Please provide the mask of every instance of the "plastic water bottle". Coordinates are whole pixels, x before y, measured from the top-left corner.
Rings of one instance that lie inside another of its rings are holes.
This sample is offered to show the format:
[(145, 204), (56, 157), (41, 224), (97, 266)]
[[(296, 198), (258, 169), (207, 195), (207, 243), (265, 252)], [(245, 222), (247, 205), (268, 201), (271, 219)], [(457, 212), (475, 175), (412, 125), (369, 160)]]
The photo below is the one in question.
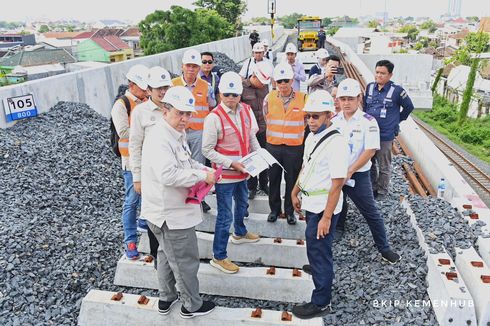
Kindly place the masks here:
[(445, 189), (446, 191), (445, 179), (443, 178), (441, 178), (437, 189), (437, 197), (440, 198), (444, 199)]

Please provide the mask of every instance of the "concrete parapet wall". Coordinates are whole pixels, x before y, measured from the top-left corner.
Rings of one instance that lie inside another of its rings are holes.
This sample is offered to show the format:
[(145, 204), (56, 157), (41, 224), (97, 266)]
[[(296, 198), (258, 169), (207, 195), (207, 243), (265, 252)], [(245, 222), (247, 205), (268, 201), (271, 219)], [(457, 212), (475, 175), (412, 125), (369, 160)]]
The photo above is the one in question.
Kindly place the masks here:
[[(97, 112), (106, 117), (110, 117), (110, 110), (119, 85), (127, 83), (125, 76), (130, 67), (136, 64), (142, 64), (150, 67), (159, 65), (174, 73), (179, 73), (181, 69), (181, 59), (183, 54), (188, 48), (185, 48), (111, 64), (105, 67), (100, 67), (73, 72), (0, 88), (0, 103), (3, 99), (30, 93), (34, 95), (34, 99), (39, 113), (47, 112), (60, 101), (79, 102), (87, 104)], [(201, 51), (223, 52), (236, 62), (242, 61), (251, 55), (250, 43), (247, 35), (198, 45), (191, 47)], [(16, 123), (7, 123), (2, 103), (0, 107), (0, 128), (10, 127)], [(281, 27), (275, 30), (277, 41), (282, 35), (285, 30)], [(271, 39), (271, 32), (260, 32), (261, 39)]]

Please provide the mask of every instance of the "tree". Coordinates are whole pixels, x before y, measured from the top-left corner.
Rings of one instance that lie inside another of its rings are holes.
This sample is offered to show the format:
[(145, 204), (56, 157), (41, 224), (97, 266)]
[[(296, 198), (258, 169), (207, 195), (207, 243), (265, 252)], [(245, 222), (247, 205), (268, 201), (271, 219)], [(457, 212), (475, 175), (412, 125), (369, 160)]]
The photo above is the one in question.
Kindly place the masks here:
[(153, 54), (213, 41), (233, 36), (234, 32), (233, 26), (217, 13), (217, 11), (200, 8), (194, 11), (178, 6), (173, 6), (167, 11), (158, 10), (153, 13), (148, 15), (144, 20), (139, 23), (141, 34), (140, 40), (142, 49), (144, 50), (145, 55)]
[(400, 33), (407, 33), (408, 37), (409, 40), (414, 41), (416, 38), (419, 32), (416, 26), (408, 24), (401, 27), (398, 31)]
[(269, 25), (271, 24), (271, 20), (270, 17), (255, 17), (251, 19), (250, 22), (251, 23), (255, 25)]
[(292, 14), (280, 17), (279, 20), (284, 27), (285, 28), (291, 29), (295, 27), (297, 24), (297, 20), (304, 15), (300, 13), (292, 13)]
[(327, 31), (326, 33), (330, 36), (336, 35), (334, 34), (341, 28), (338, 26), (331, 26)]
[(41, 25), (39, 29), (39, 33), (44, 33), (49, 32), (49, 28), (48, 26), (44, 24), (45, 25)]
[(377, 27), (379, 24), (377, 20), (371, 20), (372, 21), (369, 21), (367, 26), (369, 27), (367, 28), (377, 28)]
[(431, 20), (428, 20), (426, 21), (420, 25), (420, 28), (423, 30), (429, 30), (431, 33), (437, 29), (436, 23)]
[(331, 25), (332, 21), (332, 19), (328, 17), (324, 17), (322, 20), (322, 26), (327, 27)]
[(207, 9), (214, 10), (221, 16), (225, 18), (228, 22), (236, 27), (240, 25), (239, 18), (246, 10), (246, 2), (241, 0), (196, 0), (193, 4), (199, 7)]
[(414, 45), (414, 49), (418, 51), (422, 49), (423, 47), (424, 49), (424, 47), (423, 43), (419, 41), (420, 42), (418, 42)]

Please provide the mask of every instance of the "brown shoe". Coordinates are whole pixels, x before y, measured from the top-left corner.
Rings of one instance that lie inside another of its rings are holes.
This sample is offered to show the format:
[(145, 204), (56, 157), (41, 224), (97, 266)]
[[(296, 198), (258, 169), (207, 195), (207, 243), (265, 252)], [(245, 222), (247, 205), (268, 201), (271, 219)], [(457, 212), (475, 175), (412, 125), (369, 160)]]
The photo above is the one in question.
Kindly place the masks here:
[(250, 243), (257, 242), (260, 240), (260, 236), (257, 234), (250, 232), (246, 232), (248, 233), (244, 236), (238, 236), (233, 233), (231, 237), (231, 242), (235, 244)]
[(235, 273), (239, 271), (239, 267), (227, 258), (222, 260), (218, 260), (214, 258), (210, 261), (210, 265), (225, 273), (231, 274)]

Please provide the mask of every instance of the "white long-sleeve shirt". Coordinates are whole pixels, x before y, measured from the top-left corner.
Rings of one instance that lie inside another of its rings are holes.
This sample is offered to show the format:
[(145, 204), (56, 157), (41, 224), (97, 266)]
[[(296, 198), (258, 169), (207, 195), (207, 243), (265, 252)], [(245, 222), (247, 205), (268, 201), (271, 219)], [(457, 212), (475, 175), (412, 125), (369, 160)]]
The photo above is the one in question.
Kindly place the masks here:
[(208, 169), (203, 165), (191, 159), (191, 153), (187, 144), (185, 134), (177, 131), (164, 120), (156, 122), (155, 126), (150, 129), (143, 145), (141, 178), (142, 186), (142, 200), (141, 215), (151, 223), (161, 228), (165, 221), (170, 229), (187, 229), (195, 226), (203, 220), (200, 205), (184, 203), (190, 188), (198, 182), (206, 179)]

